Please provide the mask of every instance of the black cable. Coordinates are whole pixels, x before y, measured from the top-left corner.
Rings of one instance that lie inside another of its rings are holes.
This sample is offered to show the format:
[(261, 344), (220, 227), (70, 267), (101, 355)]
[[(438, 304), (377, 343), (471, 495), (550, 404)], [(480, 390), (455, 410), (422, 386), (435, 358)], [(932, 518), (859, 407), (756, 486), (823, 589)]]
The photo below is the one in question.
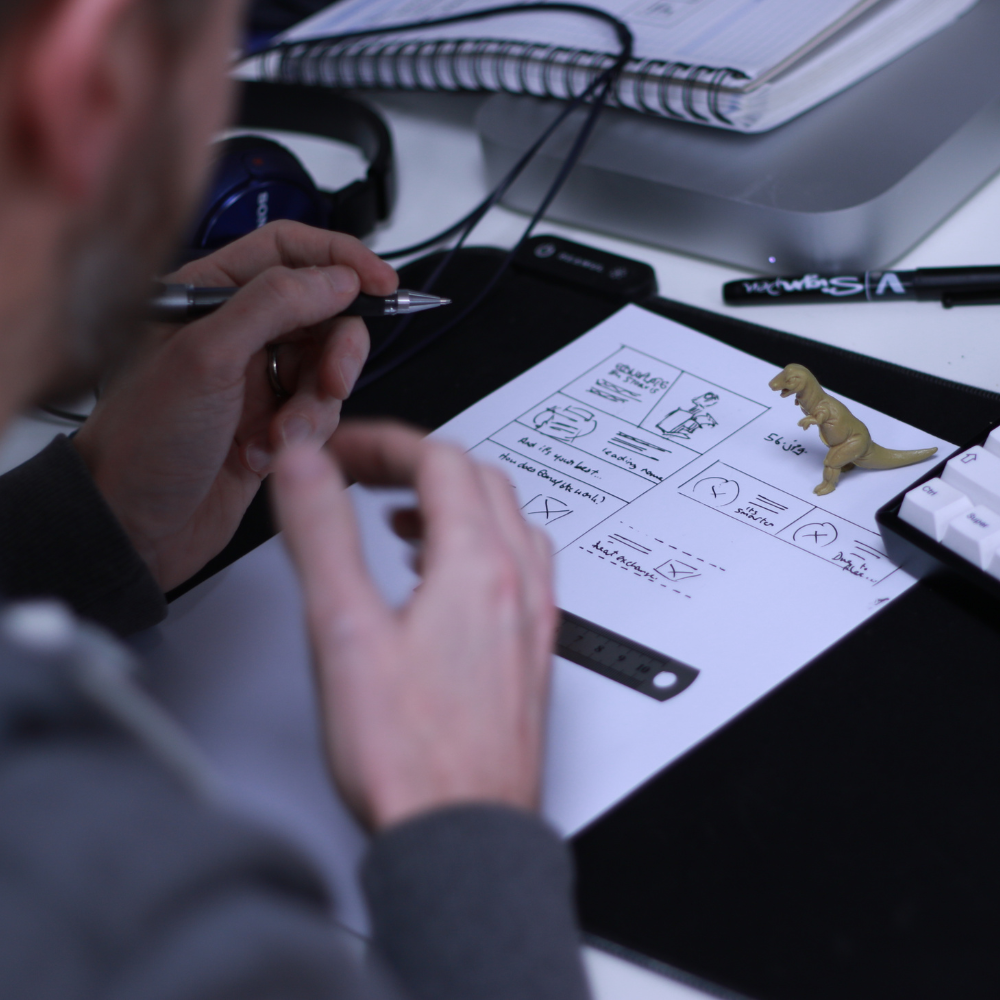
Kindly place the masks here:
[[(510, 250), (493, 276), (472, 302), (446, 323), (401, 352), (391, 360), (369, 372), (364, 372), (354, 387), (354, 391), (364, 388), (405, 362), (467, 317), (487, 296), (495, 287), (514, 259), (516, 255), (542, 217), (575, 165), (604, 105), (613, 80), (609, 80), (604, 85), (559, 172), (514, 248)], [(455, 247), (438, 266), (423, 288), (428, 288), (444, 268), (454, 252)], [(406, 317), (398, 326), (412, 318)], [(389, 335), (394, 339), (395, 330)]]
[(313, 46), (319, 43), (330, 43), (348, 41), (352, 39), (412, 31), (498, 16), (503, 14), (520, 13), (533, 11), (574, 13), (603, 21), (615, 29), (622, 50), (627, 49), (630, 59), (634, 42), (631, 31), (623, 21), (602, 9), (582, 4), (557, 2), (533, 2), (504, 4), (465, 13), (438, 18), (385, 25), (336, 35), (322, 36), (300, 40), (288, 40), (275, 43), (262, 50), (258, 55), (263, 56), (275, 52), (284, 52), (292, 49)]
[(278, 69), (279, 77), (283, 75), (285, 54), (292, 50), (374, 36), (399, 33), (529, 11), (571, 13), (602, 21), (613, 28), (618, 38), (620, 53), (611, 67), (599, 74), (570, 104), (545, 131), (491, 194), (463, 218), (438, 234), (413, 245), (379, 254), (382, 259), (391, 260), (421, 252), (443, 242), (465, 228), (470, 232), (478, 222), (498, 201), (525, 168), (543, 144), (569, 114), (597, 89), (603, 76), (610, 71), (616, 79), (632, 57), (634, 38), (627, 24), (605, 10), (583, 4), (556, 2), (536, 2), (521, 4), (505, 4), (441, 18), (386, 25), (342, 34), (279, 42), (269, 46), (255, 55), (262, 57), (279, 52), (282, 62)]
[[(370, 384), (410, 358), (466, 317), (492, 290), (557, 194), (577, 161), (614, 84), (632, 57), (634, 41), (631, 31), (624, 22), (603, 10), (574, 3), (528, 3), (492, 7), (473, 12), (436, 19), (381, 26), (361, 31), (297, 41), (280, 42), (262, 53), (280, 52), (284, 61), (286, 51), (322, 43), (340, 42), (373, 35), (384, 35), (527, 11), (574, 13), (600, 20), (612, 26), (618, 38), (620, 50), (612, 65), (598, 74), (585, 89), (570, 102), (487, 197), (462, 219), (437, 235), (414, 245), (381, 255), (386, 259), (406, 256), (431, 247), (459, 233), (457, 243), (449, 249), (422, 287), (421, 291), (429, 291), (482, 218), (502, 197), (544, 144), (569, 115), (595, 92), (597, 96), (559, 172), (514, 248), (510, 251), (491, 280), (469, 305), (447, 323), (408, 348), (389, 362), (363, 374), (356, 385), (355, 390)], [(400, 320), (369, 358), (369, 363), (382, 354), (408, 327), (413, 317), (405, 317)], [(283, 63), (277, 71), (281, 76)]]
[(378, 254), (383, 260), (390, 260), (413, 255), (445, 241), (469, 224), (473, 228), (501, 198), (563, 121), (592, 94), (600, 82), (600, 78), (596, 77), (586, 90), (566, 104), (565, 108), (529, 148), (490, 194), (464, 217), (448, 228), (429, 238), (411, 246)]
[[(581, 4), (537, 2), (521, 4), (506, 4), (448, 17), (386, 26), (338, 35), (309, 39), (308, 44), (345, 41), (355, 38), (396, 33), (528, 11), (574, 13), (603, 21), (615, 29), (621, 50), (612, 65), (595, 76), (589, 85), (566, 106), (487, 197), (468, 214), (444, 231), (418, 244), (380, 255), (385, 259), (407, 256), (429, 248), (460, 232), (459, 239), (436, 267), (421, 289), (427, 291), (440, 276), (478, 223), (498, 202), (560, 125), (593, 94), (598, 94), (559, 172), (514, 248), (509, 252), (492, 278), (468, 306), (456, 316), (384, 365), (362, 375), (354, 389), (360, 389), (392, 370), (459, 323), (480, 304), (496, 285), (559, 191), (578, 159), (616, 80), (632, 57), (634, 38), (627, 25), (606, 11)], [(40, 405), (39, 410), (59, 419), (76, 424), (83, 424), (89, 416), (48, 405)], [(404, 331), (412, 317), (406, 317), (399, 322), (372, 357), (377, 357)], [(307, 43), (288, 41), (268, 46), (257, 55), (286, 51)]]
[[(337, 43), (374, 35), (386, 35), (527, 11), (571, 13), (599, 20), (611, 26), (617, 35), (620, 51), (611, 66), (599, 73), (567, 106), (543, 132), (489, 195), (467, 215), (445, 230), (417, 244), (380, 255), (387, 260), (420, 252), (459, 234), (458, 240), (444, 255), (422, 287), (421, 291), (429, 291), (479, 222), (503, 196), (544, 144), (573, 111), (594, 94), (598, 95), (553, 183), (514, 248), (509, 252), (493, 277), (469, 305), (447, 323), (408, 348), (389, 362), (363, 374), (354, 389), (363, 388), (407, 360), (460, 322), (492, 291), (559, 191), (579, 157), (614, 84), (632, 57), (634, 39), (628, 25), (606, 11), (579, 3), (546, 3), (507, 4), (442, 18), (409, 22), (299, 41), (280, 42), (261, 53), (280, 52), (282, 61), (278, 69), (279, 78), (284, 72), (285, 53), (325, 43)], [(387, 350), (408, 327), (413, 317), (401, 318), (369, 358), (369, 364)]]
[[(420, 291), (429, 292), (478, 223), (493, 206), (499, 201), (543, 145), (570, 114), (605, 81), (609, 85), (614, 82), (609, 70), (597, 76), (585, 90), (566, 107), (544, 131), (508, 173), (479, 206), (463, 220), (465, 225), (457, 242), (445, 255), (421, 287)], [(369, 363), (383, 354), (405, 331), (413, 320), (413, 315), (399, 319), (390, 332), (372, 352), (369, 357)], [(546, 208), (566, 178), (561, 178), (553, 193), (547, 193), (543, 200)], [(526, 240), (534, 223), (522, 234), (515, 248), (515, 252)], [(595, 105), (599, 110), (604, 105), (606, 92)], [(440, 240), (435, 238), (422, 244), (429, 247)], [(590, 128), (587, 124), (588, 118), (583, 127), (589, 136)], [(460, 223), (452, 228), (452, 233), (462, 227)], [(573, 165), (579, 156), (571, 153)], [(400, 251), (393, 256), (403, 256)], [(503, 264), (501, 269), (506, 270), (507, 265)]]

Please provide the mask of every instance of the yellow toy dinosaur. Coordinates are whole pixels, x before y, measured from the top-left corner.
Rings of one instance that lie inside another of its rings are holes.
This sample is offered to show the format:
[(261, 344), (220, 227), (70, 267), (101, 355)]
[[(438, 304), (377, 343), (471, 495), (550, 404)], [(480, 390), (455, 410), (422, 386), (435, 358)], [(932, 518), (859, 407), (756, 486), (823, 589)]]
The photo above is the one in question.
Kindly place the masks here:
[(923, 461), (936, 453), (936, 447), (904, 451), (886, 449), (874, 443), (866, 426), (852, 414), (844, 404), (825, 392), (808, 369), (798, 364), (789, 364), (768, 383), (770, 388), (781, 393), (782, 399), (795, 393), (795, 401), (806, 415), (798, 423), (803, 429), (816, 424), (822, 441), (829, 449), (824, 462), (823, 480), (814, 490), (814, 494), (825, 495), (835, 489), (841, 473), (855, 467), (878, 470), (897, 468)]

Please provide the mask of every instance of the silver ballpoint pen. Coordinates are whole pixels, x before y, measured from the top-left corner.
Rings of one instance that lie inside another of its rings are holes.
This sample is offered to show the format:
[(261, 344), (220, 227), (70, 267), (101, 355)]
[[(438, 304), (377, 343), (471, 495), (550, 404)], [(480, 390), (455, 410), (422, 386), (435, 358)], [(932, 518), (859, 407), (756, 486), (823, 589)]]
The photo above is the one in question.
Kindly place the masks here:
[[(202, 287), (185, 284), (160, 284), (148, 304), (148, 318), (162, 322), (186, 323), (207, 315), (220, 307), (239, 290), (235, 287)], [(385, 297), (372, 296), (361, 293), (339, 315), (371, 317), (406, 315), (451, 304), (451, 299), (400, 288), (396, 293)]]

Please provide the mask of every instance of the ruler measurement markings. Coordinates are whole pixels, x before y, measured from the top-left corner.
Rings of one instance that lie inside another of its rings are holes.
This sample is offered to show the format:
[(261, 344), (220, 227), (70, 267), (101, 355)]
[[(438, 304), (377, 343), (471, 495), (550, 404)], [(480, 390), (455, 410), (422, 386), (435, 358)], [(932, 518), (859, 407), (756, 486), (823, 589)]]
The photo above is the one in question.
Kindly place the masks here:
[(631, 641), (602, 627), (564, 611), (560, 611), (560, 621), (555, 652), (562, 657), (660, 701), (674, 697), (692, 684), (699, 673), (696, 669)]

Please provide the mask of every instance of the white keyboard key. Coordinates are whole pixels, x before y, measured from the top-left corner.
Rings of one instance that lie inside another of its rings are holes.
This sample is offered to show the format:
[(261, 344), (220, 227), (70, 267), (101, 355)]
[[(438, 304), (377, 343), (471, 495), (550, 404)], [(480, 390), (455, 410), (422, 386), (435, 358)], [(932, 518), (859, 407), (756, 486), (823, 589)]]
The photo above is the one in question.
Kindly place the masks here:
[(936, 541), (941, 542), (948, 524), (954, 519), (972, 509), (973, 504), (966, 495), (938, 478), (934, 478), (908, 492), (905, 496), (899, 512), (899, 517)]
[(948, 461), (941, 476), (944, 481), (969, 497), (974, 505), (984, 505), (1000, 512), (1000, 457), (989, 453), (981, 446), (977, 445)]
[(942, 541), (943, 545), (982, 569), (986, 569), (1000, 543), (1000, 515), (984, 506), (980, 505), (951, 521), (947, 527)]
[(985, 450), (999, 457), (1000, 457), (1000, 427), (996, 427), (989, 435), (984, 445)]

